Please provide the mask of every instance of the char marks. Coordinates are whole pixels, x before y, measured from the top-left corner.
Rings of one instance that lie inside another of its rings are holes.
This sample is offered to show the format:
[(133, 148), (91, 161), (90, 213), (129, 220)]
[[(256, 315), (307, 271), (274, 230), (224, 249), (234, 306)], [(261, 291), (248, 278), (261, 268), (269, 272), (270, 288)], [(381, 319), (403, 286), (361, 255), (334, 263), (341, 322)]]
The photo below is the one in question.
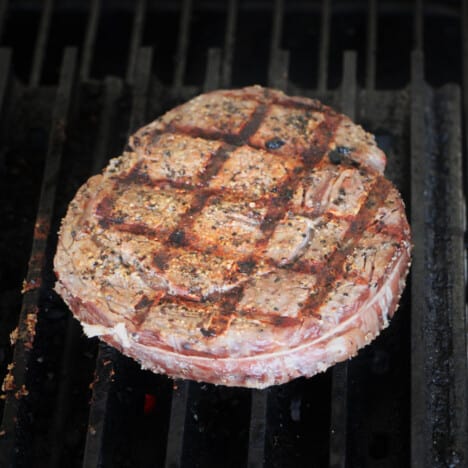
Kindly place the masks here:
[(371, 136), (344, 116), (311, 99), (288, 97), (281, 92), (254, 86), (240, 90), (208, 92), (172, 110), (132, 135), (124, 155), (111, 161), (103, 174), (91, 178), (78, 192), (61, 227), (57, 253), (54, 262), (58, 280), (56, 288), (82, 322), (88, 335), (99, 335), (156, 372), (220, 384), (259, 387), (284, 382), (302, 375), (310, 376), (350, 356), (376, 336), (394, 312), (408, 268), (410, 252), (410, 234), (401, 197), (382, 175), (386, 160)]
[[(341, 248), (337, 249), (327, 260), (327, 262), (320, 271), (319, 281), (317, 287), (318, 293), (310, 296), (304, 306), (301, 312), (304, 316), (308, 316), (313, 315), (321, 317), (318, 311), (323, 304), (326, 297), (346, 276), (346, 272), (343, 272), (343, 268), (349, 255), (351, 255), (359, 240), (362, 235), (371, 225), (373, 218), (379, 209), (384, 203), (386, 198), (390, 191), (391, 187), (390, 183), (382, 177), (377, 178), (370, 191), (366, 200), (362, 205), (357, 215), (351, 223), (341, 243)], [(299, 269), (305, 264), (298, 264)]]
[[(264, 258), (264, 253), (278, 225), (293, 208), (293, 197), (304, 176), (305, 166), (310, 172), (320, 162), (327, 152), (340, 116), (317, 102), (286, 98), (275, 92), (266, 92), (241, 98), (229, 94), (221, 100), (192, 101), (191, 108), (178, 113), (176, 108), (132, 138), (132, 144), (140, 159), (131, 171), (115, 183), (116, 192), (102, 199), (97, 211), (102, 226), (110, 226), (119, 231), (157, 238), (159, 247), (153, 254), (154, 267), (171, 284), (175, 281), (172, 294), (180, 295), (180, 301), (209, 301), (218, 296), (217, 288), (233, 279), (234, 294), (230, 288), (219, 297), (221, 307), (215, 309), (199, 329), (205, 338), (214, 338), (226, 332), (236, 315), (243, 300), (245, 286), (249, 298), (257, 280), (249, 282), (249, 277), (260, 276), (267, 286), (270, 273), (285, 262)], [(244, 315), (254, 321), (257, 314), (261, 323), (268, 319), (269, 325), (292, 326), (297, 319), (281, 320), (282, 313), (274, 308), (264, 311), (259, 306), (246, 308)], [(215, 288), (204, 288), (195, 281), (189, 282), (190, 275), (214, 282)], [(233, 266), (218, 271), (216, 264), (222, 257)], [(125, 214), (120, 201), (130, 199), (131, 212)], [(211, 263), (204, 272), (196, 264), (204, 259)], [(152, 207), (159, 219), (146, 216), (143, 211)], [(166, 295), (158, 295), (158, 301), (172, 300)], [(302, 295), (310, 293), (309, 289), (302, 289)], [(139, 315), (150, 312), (146, 307)]]

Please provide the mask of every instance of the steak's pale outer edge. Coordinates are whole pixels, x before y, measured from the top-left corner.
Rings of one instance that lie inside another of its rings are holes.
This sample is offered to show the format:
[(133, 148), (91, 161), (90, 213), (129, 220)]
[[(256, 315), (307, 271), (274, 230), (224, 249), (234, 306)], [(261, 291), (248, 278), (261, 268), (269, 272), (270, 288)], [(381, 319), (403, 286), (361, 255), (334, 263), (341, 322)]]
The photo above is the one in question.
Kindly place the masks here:
[[(381, 287), (368, 301), (360, 304), (358, 312), (336, 327), (333, 332), (324, 335), (319, 339), (294, 348), (275, 353), (235, 359), (193, 356), (187, 356), (143, 345), (134, 340), (131, 334), (127, 333), (125, 322), (120, 322), (112, 327), (105, 327), (99, 324), (82, 322), (84, 332), (90, 337), (96, 336), (138, 361), (142, 367), (157, 373), (164, 373), (175, 378), (182, 378), (229, 386), (239, 386), (262, 389), (272, 385), (285, 383), (300, 376), (310, 377), (325, 370), (333, 364), (355, 356), (359, 349), (370, 343), (387, 326), (397, 307), (405, 285), (405, 281), (410, 265), (410, 243), (407, 247)], [(64, 299), (77, 318), (89, 315), (85, 307), (75, 300), (64, 286), (59, 281), (55, 289)]]

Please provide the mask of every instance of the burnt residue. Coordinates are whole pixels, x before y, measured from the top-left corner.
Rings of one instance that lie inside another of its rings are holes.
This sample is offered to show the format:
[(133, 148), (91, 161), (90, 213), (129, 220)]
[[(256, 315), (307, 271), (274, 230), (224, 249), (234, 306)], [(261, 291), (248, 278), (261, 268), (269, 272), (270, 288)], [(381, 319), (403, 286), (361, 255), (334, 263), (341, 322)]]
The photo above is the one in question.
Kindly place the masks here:
[(338, 152), (335, 150), (334, 150), (329, 153), (329, 159), (331, 163), (337, 165), (341, 163), (342, 161), (342, 155)]
[(120, 225), (124, 224), (126, 220), (126, 216), (122, 215), (120, 216), (115, 216), (111, 218), (110, 217), (110, 222), (114, 223), (112, 224)]
[(351, 153), (351, 148), (343, 146), (339, 146), (334, 149), (335, 150), (330, 151), (328, 156), (331, 163), (334, 164), (338, 164), (342, 163), (345, 158)]
[(154, 302), (154, 300), (149, 298), (145, 295), (142, 296), (142, 297), (136, 305), (134, 306), (137, 311), (149, 308)]
[(282, 189), (280, 193), (280, 197), (283, 202), (287, 202), (291, 200), (292, 199), (294, 194), (294, 190), (292, 188), (286, 187)]
[(175, 229), (177, 230), (173, 231), (169, 237), (169, 241), (175, 245), (177, 246), (181, 246), (185, 245), (186, 239), (185, 231), (182, 229)]
[(110, 227), (111, 223), (106, 219), (100, 219), (98, 222), (99, 226), (103, 229), (108, 229)]
[(244, 274), (249, 275), (253, 272), (256, 266), (256, 262), (252, 259), (246, 259), (248, 260), (238, 261), (237, 264), (238, 268), (240, 272)]
[(203, 327), (199, 329), (201, 333), (204, 337), (209, 338), (215, 337), (217, 334), (215, 329), (211, 328), (212, 327), (206, 328)]
[(267, 141), (266, 140), (265, 147), (270, 150), (275, 150), (281, 148), (286, 142), (280, 138), (279, 137), (275, 137), (271, 139)]

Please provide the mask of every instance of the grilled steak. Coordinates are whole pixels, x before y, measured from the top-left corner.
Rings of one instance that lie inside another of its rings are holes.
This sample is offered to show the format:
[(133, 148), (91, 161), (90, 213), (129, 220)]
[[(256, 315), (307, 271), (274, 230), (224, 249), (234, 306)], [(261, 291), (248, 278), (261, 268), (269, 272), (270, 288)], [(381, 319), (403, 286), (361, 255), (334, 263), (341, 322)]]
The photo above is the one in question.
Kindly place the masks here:
[(130, 139), (128, 151), (112, 161), (101, 175), (94, 176), (78, 191), (62, 224), (55, 262), (56, 288), (90, 336), (98, 336), (156, 373), (226, 385), (262, 388), (301, 376), (311, 376), (351, 356), (377, 336), (395, 312), (408, 270), (410, 259), (410, 232), (401, 198), (392, 184), (382, 175), (386, 158), (376, 145), (373, 137), (346, 117), (314, 100), (286, 96), (281, 92), (256, 86), (239, 90), (217, 91), (201, 95), (137, 131)]

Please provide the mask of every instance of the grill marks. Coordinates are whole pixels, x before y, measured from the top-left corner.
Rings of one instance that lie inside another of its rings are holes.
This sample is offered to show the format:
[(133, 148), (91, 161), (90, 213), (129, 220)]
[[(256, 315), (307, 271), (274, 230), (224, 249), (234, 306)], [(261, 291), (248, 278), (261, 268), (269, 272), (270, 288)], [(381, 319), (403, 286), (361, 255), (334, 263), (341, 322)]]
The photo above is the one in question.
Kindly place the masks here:
[[(338, 276), (355, 234), (368, 222), (372, 210), (362, 209), (352, 223), (344, 240), (345, 250), (336, 250), (317, 283), (307, 262), (299, 262), (295, 265), (278, 270), (273, 261), (262, 258), (277, 225), (293, 207), (293, 198), (306, 170), (310, 172), (327, 154), (335, 130), (343, 117), (333, 112), (320, 113), (323, 105), (312, 101), (310, 105), (268, 92), (248, 98), (247, 105), (223, 103), (220, 109), (217, 103), (205, 105), (201, 111), (194, 102), (193, 117), (187, 109), (181, 114), (174, 110), (132, 139), (133, 148), (142, 158), (129, 173), (116, 182), (117, 193), (103, 197), (96, 210), (102, 227), (158, 238), (164, 250), (153, 253), (153, 264), (160, 272), (167, 272), (175, 263), (181, 271), (187, 268), (178, 252), (192, 251), (200, 259), (219, 254), (233, 261), (232, 266), (220, 274), (229, 275), (218, 283), (231, 282), (229, 291), (208, 293), (179, 290), (183, 297), (158, 293), (154, 298), (145, 297), (137, 306), (140, 325), (150, 315), (153, 304), (184, 304), (189, 310), (194, 300), (219, 305), (198, 324), (203, 338), (215, 338), (225, 332), (239, 313), (245, 319), (282, 327), (292, 327), (301, 322), (303, 314), (313, 314), (325, 297), (327, 281)], [(242, 173), (237, 181), (235, 173), (228, 182), (230, 161), (247, 157), (249, 152), (261, 151), (278, 178), (246, 201), (242, 188)], [(240, 245), (236, 250), (234, 239), (223, 245), (221, 239), (209, 233), (203, 237), (204, 227), (213, 228), (203, 220), (211, 210), (225, 203), (244, 204), (247, 211), (227, 214), (247, 229), (252, 218), (252, 231), (238, 234)], [(143, 209), (154, 208), (156, 218), (147, 223), (138, 222), (141, 206), (126, 214), (120, 207), (120, 197), (135, 197), (135, 205), (142, 202)], [(251, 301), (260, 289), (269, 291), (277, 303), (296, 299), (293, 316), (282, 313), (281, 307), (271, 306), (268, 296), (256, 304)], [(192, 147), (192, 163), (176, 156), (174, 164), (164, 145), (177, 145), (185, 151)], [(281, 289), (281, 282), (287, 278), (290, 284), (292, 275), (297, 279), (297, 290), (274, 298), (275, 282)], [(249, 210), (259, 212), (256, 222), (249, 214)], [(242, 235), (254, 241), (242, 246)], [(250, 117), (242, 123), (236, 112)], [(255, 280), (244, 282), (252, 273), (257, 275)], [(156, 160), (157, 167), (149, 170), (150, 162)], [(222, 116), (216, 122), (216, 116), (220, 111)], [(236, 274), (242, 283), (236, 285)], [(231, 128), (229, 114), (233, 117)], [(280, 129), (286, 129), (284, 136)], [(193, 270), (190, 274), (199, 275)]]
[(310, 295), (301, 312), (305, 316), (316, 316), (320, 319), (319, 309), (323, 304), (329, 292), (335, 289), (340, 285), (340, 281), (346, 279), (346, 273), (343, 268), (348, 258), (353, 252), (363, 232), (371, 228), (373, 219), (378, 210), (384, 203), (390, 191), (391, 187), (390, 183), (382, 177), (376, 178), (376, 180), (367, 198), (356, 217), (351, 223), (341, 244), (341, 248), (337, 249), (324, 266), (320, 273), (317, 289), (318, 293)]
[(152, 181), (170, 181), (175, 183), (191, 185), (197, 185), (207, 178), (206, 172), (210, 169), (210, 164), (220, 158), (215, 157), (216, 152), (222, 150), (222, 142), (190, 137), (186, 135), (180, 134), (164, 133), (153, 139), (151, 143), (140, 151), (144, 171)]
[(330, 142), (333, 138), (336, 130), (342, 121), (342, 116), (336, 114), (326, 115), (324, 120), (320, 122), (316, 130), (311, 137), (311, 144), (303, 154), (303, 159), (306, 167), (310, 169), (316, 166), (327, 152), (330, 146)]

